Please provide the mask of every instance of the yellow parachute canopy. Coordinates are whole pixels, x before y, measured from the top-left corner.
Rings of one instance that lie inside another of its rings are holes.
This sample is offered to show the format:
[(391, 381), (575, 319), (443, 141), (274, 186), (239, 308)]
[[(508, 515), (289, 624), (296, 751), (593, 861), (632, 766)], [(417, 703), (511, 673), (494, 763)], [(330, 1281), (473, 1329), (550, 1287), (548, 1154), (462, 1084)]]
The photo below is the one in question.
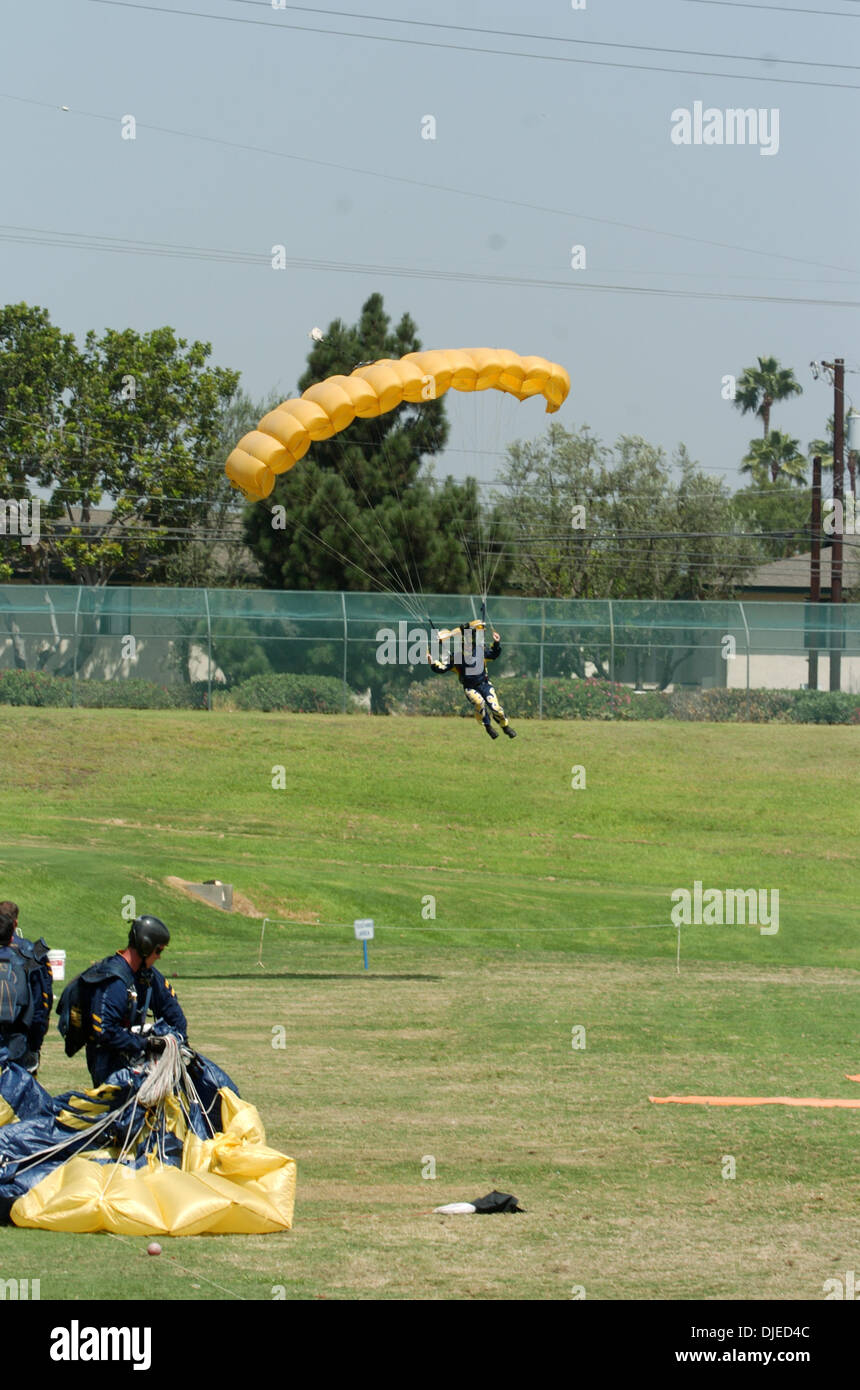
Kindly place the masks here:
[(168, 1102), (165, 1109), (166, 1128), (183, 1139), (181, 1168), (150, 1157), (146, 1165), (132, 1169), (119, 1161), (117, 1148), (73, 1156), (52, 1171), (12, 1204), (10, 1215), (15, 1226), (80, 1233), (105, 1231), (129, 1235), (258, 1234), (292, 1229), (297, 1167), (293, 1159), (266, 1146), (264, 1128), (255, 1108), (225, 1087), (219, 1091), (223, 1130), (204, 1141), (185, 1126), (178, 1103)]
[(520, 401), (536, 396), (544, 396), (548, 414), (559, 410), (570, 390), (570, 378), (564, 367), (537, 356), (522, 357), (506, 349), (479, 348), (473, 349), (421, 351), (409, 354), (398, 360), (384, 359), (358, 368), (349, 375), (335, 375), (308, 388), (301, 397), (286, 401), (265, 416), (256, 430), (245, 435), (227, 459), (225, 470), (232, 483), (252, 500), (261, 500), (270, 495), (277, 475), (287, 471), (307, 452), (313, 441), (327, 439), (347, 428), (355, 418), (373, 418), (391, 411), (404, 402), (420, 403), (435, 399), (450, 389), (467, 392), (495, 389), (514, 395)]

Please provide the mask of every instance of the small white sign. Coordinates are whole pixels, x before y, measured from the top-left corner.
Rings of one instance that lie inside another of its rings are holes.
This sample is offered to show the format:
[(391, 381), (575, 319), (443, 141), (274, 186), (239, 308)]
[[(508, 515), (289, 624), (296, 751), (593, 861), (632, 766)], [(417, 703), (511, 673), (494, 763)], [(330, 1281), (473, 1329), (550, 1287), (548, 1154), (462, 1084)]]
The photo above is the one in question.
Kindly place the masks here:
[(374, 923), (373, 919), (360, 919), (354, 921), (354, 926), (355, 936), (357, 940), (372, 940), (374, 937)]

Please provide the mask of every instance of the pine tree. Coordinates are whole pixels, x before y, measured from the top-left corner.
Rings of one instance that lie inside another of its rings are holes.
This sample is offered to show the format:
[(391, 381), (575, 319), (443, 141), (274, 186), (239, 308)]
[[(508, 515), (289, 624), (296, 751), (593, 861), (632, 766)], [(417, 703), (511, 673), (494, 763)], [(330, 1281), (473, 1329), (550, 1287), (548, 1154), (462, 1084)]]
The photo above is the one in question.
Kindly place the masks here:
[[(443, 399), (417, 405), (405, 404), (377, 419), (356, 419), (348, 429), (329, 440), (317, 442), (294, 468), (279, 478), (268, 504), (253, 504), (246, 512), (246, 536), (269, 586), (286, 589), (394, 590), (419, 595), (423, 592), (468, 592), (477, 588), (461, 538), (479, 506), (475, 489), (450, 479), (439, 486), (426, 471), (425, 460), (442, 450), (450, 433)], [(395, 359), (422, 348), (414, 321), (407, 313), (393, 329), (379, 293), (368, 298), (354, 327), (335, 319), (313, 347), (297, 392), (336, 374), (349, 375), (357, 366), (386, 357)], [(271, 506), (284, 507), (285, 527), (273, 528)], [(459, 525), (446, 524), (454, 512)], [(417, 615), (421, 603), (417, 597), (412, 605)]]

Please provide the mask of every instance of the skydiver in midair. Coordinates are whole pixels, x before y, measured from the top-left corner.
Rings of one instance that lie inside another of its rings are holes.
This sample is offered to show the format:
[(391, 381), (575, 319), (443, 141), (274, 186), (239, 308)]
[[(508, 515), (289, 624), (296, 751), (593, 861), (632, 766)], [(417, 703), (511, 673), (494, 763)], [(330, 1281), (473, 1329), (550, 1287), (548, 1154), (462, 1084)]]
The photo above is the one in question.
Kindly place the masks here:
[(445, 660), (433, 659), (432, 651), (427, 655), (431, 669), (437, 672), (456, 671), (467, 698), (473, 706), (476, 720), (482, 722), (489, 736), (495, 740), (499, 732), (492, 727), (491, 716), (509, 738), (516, 738), (516, 733), (510, 725), (487, 673), (485, 662), (497, 659), (501, 652), (500, 635), (493, 630), (493, 645), (485, 652), (483, 645), (483, 624), (465, 623), (448, 634), (459, 640), (461, 647), (459, 654), (455, 648)]

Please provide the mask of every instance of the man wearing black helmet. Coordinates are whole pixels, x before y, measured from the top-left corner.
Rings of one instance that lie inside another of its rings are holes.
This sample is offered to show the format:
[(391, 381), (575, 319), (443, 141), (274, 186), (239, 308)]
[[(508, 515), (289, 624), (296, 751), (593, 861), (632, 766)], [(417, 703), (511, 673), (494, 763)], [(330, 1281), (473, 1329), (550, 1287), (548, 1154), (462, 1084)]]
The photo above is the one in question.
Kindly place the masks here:
[(160, 919), (146, 915), (136, 919), (131, 925), (127, 947), (93, 967), (81, 977), (92, 990), (90, 1001), (90, 1037), (86, 1049), (87, 1064), (94, 1084), (99, 1085), (116, 1070), (163, 1049), (163, 1038), (131, 1029), (142, 1029), (149, 1012), (187, 1042), (187, 1022), (172, 987), (155, 965), (171, 938), (168, 929)]
[(434, 658), (432, 648), (427, 655), (432, 671), (442, 673), (455, 669), (468, 700), (472, 704), (476, 721), (482, 722), (488, 735), (494, 740), (498, 738), (498, 731), (492, 727), (491, 716), (509, 738), (516, 738), (516, 732), (510, 725), (489, 677), (485, 663), (497, 659), (501, 652), (500, 634), (493, 630), (493, 645), (484, 651), (483, 638), (484, 622), (463, 623), (458, 629), (448, 630), (441, 635), (444, 640), (452, 636), (455, 640), (455, 650), (443, 659)]

